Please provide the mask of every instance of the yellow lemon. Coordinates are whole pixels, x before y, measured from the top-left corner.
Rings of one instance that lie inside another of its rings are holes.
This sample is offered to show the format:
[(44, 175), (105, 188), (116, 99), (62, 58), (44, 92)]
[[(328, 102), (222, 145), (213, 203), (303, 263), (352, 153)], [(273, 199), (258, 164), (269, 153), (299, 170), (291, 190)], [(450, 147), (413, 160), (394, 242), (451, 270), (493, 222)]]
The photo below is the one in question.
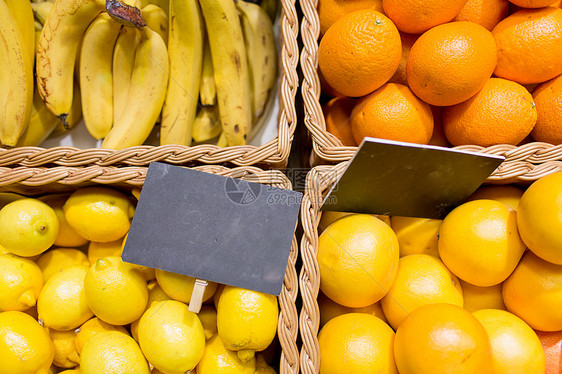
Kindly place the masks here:
[(334, 318), (327, 322), (321, 330), (318, 337), (318, 342), (320, 354), (320, 373), (325, 374), (356, 373), (379, 373), (383, 374), (398, 373), (394, 361), (394, 331), (383, 321), (371, 315), (360, 313), (349, 313)]
[(1, 254), (5, 254), (9, 253), (5, 248), (0, 245), (0, 256)]
[(494, 185), (490, 186), (483, 186), (477, 189), (466, 201), (470, 201), (484, 199), (494, 200), (502, 203), (507, 206), (507, 207), (516, 211), (521, 197), (523, 194), (523, 190), (515, 186), (509, 185)]
[(275, 296), (231, 286), (225, 286), (219, 300), (217, 310), (217, 329), (222, 341), (227, 349), (237, 351), (243, 362), (253, 355), (254, 351), (262, 351), (270, 345), (276, 335), (278, 316), (278, 304)]
[(443, 374), (447, 373), (464, 374), (493, 374), (492, 352), (489, 338), (483, 326), (471, 313), (460, 307), (449, 304), (429, 304), (418, 308), (411, 313), (397, 329), (394, 345), (395, 360), (400, 374)]
[(138, 345), (131, 337), (120, 332), (112, 331), (104, 331), (96, 334), (87, 341), (82, 349), (80, 371), (83, 374), (95, 374), (108, 373), (131, 374), (146, 374), (150, 373), (149, 366)]
[(54, 349), (53, 344), (46, 331), (40, 326), (38, 322), (28, 315), (24, 313), (16, 311), (0, 312), (0, 374), (47, 374), (52, 363), (54, 355)]
[(225, 286), (224, 284), (219, 284), (212, 298), (213, 304), (215, 306), (215, 310), (217, 308), (220, 297)]
[(236, 352), (227, 349), (224, 345), (218, 333), (207, 341), (203, 355), (197, 367), (197, 371), (201, 374), (209, 373), (218, 374), (255, 374), (256, 366), (255, 356), (246, 362), (241, 361)]
[(534, 182), (525, 192), (521, 198), (518, 209), (517, 220), (521, 237), (530, 250), (540, 257), (547, 261), (560, 265), (562, 264), (562, 172), (558, 172), (542, 178)]
[(339, 219), (329, 226), (320, 236), (318, 242), (318, 260), (321, 278), (320, 285), (322, 292), (331, 299), (339, 304), (349, 307), (357, 308), (369, 306), (377, 302), (387, 293), (395, 278), (398, 266), (399, 252), (399, 245), (396, 236), (390, 227), (377, 218), (364, 214), (354, 214)]
[(88, 306), (84, 286), (84, 281), (88, 268), (81, 266), (74, 266), (65, 269), (52, 276), (45, 284), (39, 296), (37, 304), (38, 314), (39, 318), (43, 321), (44, 326), (62, 331), (74, 330), (94, 315)]
[[(147, 309), (151, 306), (153, 302), (158, 301), (170, 300), (170, 298), (161, 288), (155, 280), (151, 281), (147, 284), (148, 292), (148, 299), (146, 309)], [(130, 328), (132, 337), (138, 342), (138, 326), (140, 318), (131, 323)]]
[(562, 331), (562, 265), (553, 264), (543, 260), (528, 250), (511, 276), (504, 282), (502, 292), (504, 301), (508, 310), (521, 318), (534, 329), (544, 331)]
[(29, 257), (40, 254), (52, 246), (58, 234), (59, 228), (59, 222), (53, 209), (46, 204), (36, 199), (28, 199), (15, 200), (0, 210), (0, 244), (9, 252), (20, 256)]
[[(70, 370), (65, 370), (58, 373), (59, 374), (79, 374), (81, 373), (79, 369), (72, 369)], [(55, 371), (54, 373), (56, 373)]]
[(545, 373), (545, 358), (542, 345), (536, 333), (522, 320), (516, 316), (506, 311), (494, 309), (483, 309), (473, 313), (486, 330), (490, 339), (492, 351), (493, 365), (495, 374), (514, 374)]
[(340, 315), (351, 313), (361, 313), (370, 314), (375, 316), (386, 322), (388, 322), (382, 310), (382, 308), (379, 302), (363, 308), (351, 308), (340, 305), (330, 299), (322, 293), (319, 293), (318, 298), (318, 302), (320, 313), (320, 327), (324, 326), (328, 321)]
[(63, 211), (63, 207), (68, 197), (67, 195), (48, 195), (41, 200), (50, 206), (54, 211), (59, 222), (59, 231), (54, 243), (54, 245), (62, 247), (79, 247), (88, 243), (88, 240), (79, 235), (67, 222)]
[(525, 246), (518, 233), (516, 218), (516, 212), (508, 208), (502, 203), (491, 200), (476, 200), (462, 204), (446, 216), (441, 226), (438, 247), (442, 261), (456, 276), (469, 283), (482, 287), (488, 287), (501, 283), (513, 272), (525, 250)]
[(36, 305), (37, 298), (43, 287), (43, 277), (39, 268), (34, 262), (24, 258), (10, 254), (2, 254), (0, 257), (0, 296), (0, 311), (7, 311), (11, 310), (18, 311), (22, 311), (30, 308)]
[(146, 308), (148, 300), (148, 291), (146, 283), (139, 270), (131, 264), (124, 262), (119, 257), (106, 257), (108, 258), (98, 259), (95, 264), (91, 266), (84, 280), (85, 292), (88, 304), (96, 316), (110, 324), (117, 325), (123, 325), (131, 323), (137, 319), (142, 315)]
[(123, 240), (119, 239), (115, 241), (105, 242), (90, 242), (88, 248), (88, 252), (87, 256), (90, 263), (92, 266), (99, 258), (114, 257), (121, 257), (122, 253), (122, 246)]
[[(188, 276), (157, 269), (156, 269), (155, 274), (157, 282), (165, 293), (172, 299), (186, 303), (190, 301), (195, 282), (195, 278)], [(205, 289), (203, 297), (203, 301), (210, 299), (216, 291), (218, 284), (213, 282), (208, 282), (208, 285)]]
[(80, 355), (85, 343), (92, 337), (98, 333), (106, 331), (113, 331), (120, 332), (128, 336), (127, 330), (123, 326), (119, 326), (111, 325), (103, 321), (96, 317), (94, 317), (83, 324), (76, 330), (76, 334), (74, 342), (76, 350)]
[(463, 307), (467, 310), (471, 312), (483, 309), (497, 309), (506, 310), (502, 295), (502, 284), (488, 287), (478, 287), (460, 280), (463, 293), (464, 303)]
[(202, 325), (196, 314), (189, 311), (186, 304), (173, 300), (167, 300), (159, 302), (154, 302), (146, 311), (140, 319), (138, 331), (139, 344), (147, 360), (160, 371), (171, 374), (181, 374), (193, 369), (201, 359), (205, 346), (205, 337)]
[[(356, 214), (356, 213), (345, 212), (331, 211), (323, 211), (318, 228), (319, 233), (322, 233), (324, 229), (325, 229), (334, 222), (339, 219), (349, 215)], [(391, 217), (386, 215), (371, 215), (378, 218), (390, 226), (391, 224)]]
[(394, 216), (391, 219), (391, 226), (397, 237), (400, 248), (400, 257), (415, 254), (425, 254), (439, 257), (438, 248), (438, 235), (442, 220), (422, 218)]
[(87, 187), (79, 190), (73, 193), (67, 200), (63, 208), (66, 219), (69, 225), (81, 236), (91, 241), (102, 242), (114, 241), (123, 238), (130, 228), (130, 221), (134, 214), (134, 208), (128, 197), (118, 191), (104, 187)]
[(75, 346), (75, 330), (67, 331), (60, 331), (47, 328), (48, 333), (54, 345), (54, 357), (53, 364), (62, 368), (73, 368), (80, 364), (80, 358)]
[(391, 326), (396, 330), (410, 312), (425, 304), (447, 303), (463, 307), (463, 292), (458, 278), (450, 272), (438, 258), (423, 254), (402, 257), (399, 262), (396, 280), (385, 297), (381, 301), (382, 308)]
[(206, 339), (210, 339), (214, 335), (217, 333), (217, 313), (216, 309), (212, 306), (208, 305), (203, 305), (198, 315), (203, 327), (204, 333)]
[(64, 269), (71, 266), (81, 265), (82, 266), (89, 267), (89, 262), (85, 254), (80, 250), (69, 248), (56, 248), (48, 251), (41, 255), (36, 262), (41, 270), (45, 282), (55, 274)]

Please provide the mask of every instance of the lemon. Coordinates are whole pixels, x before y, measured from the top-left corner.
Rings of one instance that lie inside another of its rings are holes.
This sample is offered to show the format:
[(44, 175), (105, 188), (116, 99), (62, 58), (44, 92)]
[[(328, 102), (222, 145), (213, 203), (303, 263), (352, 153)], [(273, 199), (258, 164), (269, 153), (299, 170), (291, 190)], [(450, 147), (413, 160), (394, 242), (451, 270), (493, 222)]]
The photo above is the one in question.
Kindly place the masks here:
[(147, 360), (160, 371), (171, 374), (181, 374), (193, 369), (197, 365), (203, 354), (205, 347), (205, 337), (202, 325), (196, 314), (189, 311), (186, 304), (173, 300), (154, 302), (141, 317), (138, 328), (139, 344)]
[(415, 254), (425, 254), (439, 257), (438, 248), (438, 235), (442, 220), (434, 219), (407, 217), (393, 216), (391, 219), (391, 226), (397, 237), (400, 249), (400, 257)]
[(270, 366), (269, 366), (264, 357), (262, 354), (257, 354), (256, 357), (256, 369), (255, 374), (276, 374), (276, 373), (275, 369)]
[(47, 328), (48, 333), (54, 345), (54, 357), (53, 364), (62, 368), (73, 368), (80, 364), (80, 358), (75, 347), (75, 334), (74, 330), (68, 331), (60, 331)]
[(510, 185), (506, 185), (498, 186), (500, 185), (495, 186), (484, 186), (477, 189), (466, 201), (471, 201), (475, 200), (484, 199), (494, 200), (502, 203), (511, 209), (517, 211), (518, 206), (520, 199), (523, 194), (523, 190), (515, 186)]
[(475, 200), (463, 204), (451, 211), (445, 218), (441, 226), (438, 244), (439, 253), (442, 261), (456, 276), (469, 283), (482, 287), (488, 287), (501, 283), (513, 272), (525, 250), (525, 246), (518, 233), (516, 218), (516, 212), (508, 208), (502, 203), (491, 200)]
[(79, 235), (67, 222), (63, 211), (63, 207), (68, 197), (67, 195), (48, 195), (41, 200), (50, 206), (54, 211), (59, 222), (59, 231), (54, 243), (54, 245), (62, 247), (79, 247), (88, 243), (88, 240)]
[(382, 308), (391, 326), (396, 330), (407, 315), (420, 306), (428, 304), (447, 303), (463, 307), (463, 293), (458, 278), (450, 272), (438, 258), (424, 254), (404, 256), (399, 262), (396, 280), (385, 297), (381, 301)]
[(10, 254), (2, 254), (0, 257), (0, 296), (0, 311), (7, 311), (11, 310), (18, 311), (22, 311), (30, 308), (36, 305), (37, 298), (43, 287), (43, 277), (39, 268), (34, 262), (24, 258)]
[(131, 374), (146, 374), (150, 373), (148, 364), (137, 343), (131, 337), (120, 332), (112, 331), (104, 331), (96, 334), (86, 341), (82, 350), (80, 370), (81, 374), (95, 374), (108, 373)]
[(15, 201), (5, 206), (0, 212), (0, 243), (8, 252), (25, 257), (30, 257), (40, 254), (52, 246), (58, 234), (59, 228), (59, 222), (53, 209), (46, 204), (36, 199), (27, 198)]
[(339, 219), (329, 226), (320, 236), (318, 242), (318, 261), (320, 273), (320, 287), (323, 293), (331, 299), (341, 305), (354, 308), (366, 307), (377, 302), (387, 293), (395, 278), (398, 266), (399, 252), (399, 244), (395, 234), (390, 227), (377, 218), (364, 214), (353, 214)]
[(517, 221), (519, 228), (521, 237), (530, 250), (543, 259), (555, 264), (562, 265), (562, 172), (552, 174), (548, 175), (534, 182), (525, 192), (521, 198), (518, 209)]
[(219, 284), (212, 298), (213, 304), (215, 306), (215, 310), (217, 308), (220, 297), (225, 286), (224, 284)]
[(119, 257), (106, 257), (108, 258), (98, 259), (95, 264), (91, 266), (84, 280), (86, 298), (89, 306), (96, 316), (109, 324), (118, 325), (123, 325), (131, 323), (140, 317), (145, 310), (148, 300), (148, 291), (146, 283), (139, 270), (135, 268), (131, 264), (124, 262)]
[(69, 370), (65, 370), (58, 373), (59, 374), (79, 374), (81, 373), (79, 369), (71, 369)]
[[(195, 282), (195, 278), (188, 276), (157, 269), (156, 269), (155, 274), (157, 282), (167, 295), (172, 299), (186, 303), (190, 301)], [(218, 284), (213, 282), (208, 282), (208, 285), (205, 289), (203, 297), (203, 302), (210, 299), (216, 291)]]
[(3, 254), (9, 253), (5, 248), (0, 245), (0, 255)]
[(53, 344), (46, 331), (40, 326), (38, 322), (28, 315), (24, 313), (16, 311), (0, 312), (0, 374), (47, 374), (54, 358), (54, 349)]
[(87, 304), (84, 284), (84, 280), (88, 269), (82, 266), (74, 266), (65, 269), (52, 276), (45, 284), (38, 298), (37, 306), (39, 318), (43, 321), (44, 326), (62, 331), (74, 330), (94, 315)]
[(486, 287), (479, 287), (465, 282), (461, 280), (461, 287), (463, 291), (464, 307), (467, 311), (473, 312), (482, 309), (497, 309), (506, 310), (502, 295), (502, 287), (503, 283), (494, 286)]
[(338, 316), (343, 314), (354, 313), (362, 313), (374, 315), (374, 316), (379, 318), (385, 322), (388, 322), (383, 312), (381, 307), (380, 302), (378, 302), (369, 306), (361, 308), (352, 308), (346, 307), (336, 303), (330, 299), (322, 293), (319, 293), (318, 298), (318, 302), (320, 313), (320, 327), (324, 326), (328, 321)]
[(115, 241), (105, 242), (90, 242), (88, 249), (87, 256), (90, 263), (92, 266), (99, 258), (114, 257), (121, 257), (122, 253), (122, 246), (123, 240), (119, 239)]
[(96, 317), (94, 317), (87, 321), (75, 331), (76, 333), (74, 342), (76, 350), (80, 355), (85, 343), (90, 339), (90, 338), (98, 333), (105, 331), (113, 331), (120, 332), (126, 335), (128, 335), (127, 331), (124, 327), (120, 326), (111, 325), (103, 321)]
[(219, 335), (216, 335), (207, 341), (203, 355), (197, 367), (197, 371), (201, 374), (209, 373), (218, 374), (255, 374), (256, 366), (256, 360), (254, 356), (246, 362), (241, 361), (236, 352), (226, 349)]
[(545, 358), (542, 345), (536, 333), (522, 320), (516, 316), (506, 311), (493, 309), (483, 309), (472, 313), (478, 319), (486, 330), (490, 339), (492, 350), (493, 365), (495, 374), (510, 374), (545, 373)]
[[(158, 301), (170, 300), (170, 298), (161, 288), (155, 280), (151, 281), (147, 284), (148, 292), (148, 300), (146, 308), (147, 310), (151, 306), (153, 302)], [(132, 337), (138, 342), (138, 326), (140, 318), (132, 322), (130, 328)]]
[(63, 208), (66, 219), (69, 225), (81, 236), (91, 241), (102, 242), (114, 241), (123, 238), (130, 228), (130, 221), (134, 214), (134, 208), (128, 197), (118, 191), (104, 187), (87, 187), (79, 190), (73, 193), (67, 200)]
[(321, 374), (360, 373), (379, 373), (384, 374), (397, 373), (393, 352), (394, 332), (388, 325), (378, 318), (371, 315), (360, 313), (349, 313), (334, 318), (327, 322), (321, 330), (318, 337), (318, 342), (321, 360), (320, 365)]
[(204, 333), (206, 339), (210, 339), (214, 335), (217, 333), (217, 313), (216, 309), (212, 306), (208, 305), (203, 305), (198, 315), (203, 327)]
[(45, 282), (55, 274), (64, 269), (71, 266), (81, 265), (82, 266), (89, 267), (89, 262), (85, 254), (80, 250), (69, 248), (56, 248), (48, 251), (41, 255), (41, 256), (36, 262), (41, 270)]
[(231, 286), (225, 286), (219, 300), (217, 310), (217, 327), (219, 336), (227, 349), (239, 352), (240, 358), (244, 361), (253, 355), (254, 351), (262, 351), (270, 345), (276, 334), (278, 315), (278, 304), (275, 296)]
[[(329, 211), (323, 211), (321, 217), (320, 222), (318, 228), (319, 233), (322, 233), (324, 229), (325, 229), (334, 222), (339, 219), (349, 215), (356, 214), (354, 213), (347, 212)], [(390, 226), (391, 224), (391, 217), (384, 215), (371, 215), (381, 220)]]

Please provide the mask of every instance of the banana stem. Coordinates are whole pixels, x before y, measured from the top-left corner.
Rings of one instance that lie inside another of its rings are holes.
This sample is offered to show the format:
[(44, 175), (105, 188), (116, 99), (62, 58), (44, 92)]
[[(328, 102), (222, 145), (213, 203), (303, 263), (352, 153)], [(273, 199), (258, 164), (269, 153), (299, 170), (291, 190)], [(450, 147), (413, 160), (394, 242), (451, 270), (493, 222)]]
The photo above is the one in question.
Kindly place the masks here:
[(141, 15), (141, 10), (133, 6), (128, 5), (117, 0), (106, 0), (106, 9), (108, 13), (113, 19), (122, 24), (126, 26), (133, 27), (141, 28), (147, 26)]

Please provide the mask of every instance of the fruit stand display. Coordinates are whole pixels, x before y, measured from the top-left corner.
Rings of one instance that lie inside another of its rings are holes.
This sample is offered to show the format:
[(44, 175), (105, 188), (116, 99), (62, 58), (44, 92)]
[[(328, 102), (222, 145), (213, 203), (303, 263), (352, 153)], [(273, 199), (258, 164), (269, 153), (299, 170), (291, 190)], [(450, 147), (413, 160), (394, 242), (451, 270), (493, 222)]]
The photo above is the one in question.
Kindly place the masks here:
[[(0, 342), (2, 358), (1, 373), (46, 372), (85, 373), (120, 372), (137, 373), (216, 373), (224, 369), (244, 373), (298, 373), (298, 365), (296, 300), (298, 283), (295, 265), (299, 251), (294, 235), (281, 293), (279, 297), (210, 282), (203, 297), (204, 303), (199, 315), (188, 311), (187, 304), (194, 286), (194, 278), (123, 262), (120, 258), (147, 169), (142, 167), (104, 168), (94, 166), (86, 168), (56, 167), (46, 169), (18, 167), (10, 170), (2, 167), (0, 181), (2, 251), (0, 255), (0, 289)], [(194, 169), (214, 174), (251, 181), (291, 190), (290, 181), (278, 171), (264, 171), (255, 167), (226, 168), (221, 166), (201, 166)], [(17, 352), (24, 352), (25, 359), (20, 359)]]
[(298, 280), (303, 304), (298, 325), (303, 344), (300, 354), (301, 372), (306, 373), (374, 372), (387, 373), (541, 373), (553, 374), (562, 371), (562, 321), (561, 317), (562, 263), (560, 248), (562, 172), (539, 176), (533, 181), (508, 185), (509, 178), (482, 186), (464, 203), (456, 207), (443, 220), (321, 211), (323, 199), (345, 170), (346, 162), (333, 166), (316, 166), (307, 175), (305, 195), (301, 207), (301, 221), (304, 232), (301, 243), (302, 269)]
[(29, 2), (8, 1), (0, 7), (6, 62), (0, 98), (5, 114), (0, 121), (1, 166), (17, 164), (34, 167), (52, 163), (67, 166), (94, 164), (101, 166), (120, 165), (144, 166), (154, 160), (179, 164), (210, 164), (229, 163), (240, 166), (266, 164), (282, 167), (286, 165), (296, 124), (295, 98), (298, 81), (296, 70), (298, 47), (296, 42), (298, 22), (294, 2), (270, 0), (259, 2), (204, 1), (88, 0), (36, 0)]
[(562, 157), (562, 128), (560, 124), (562, 69), (562, 10), (558, 1), (495, 0), (491, 1), (414, 1), (372, 0), (345, 2), (331, 0), (305, 1), (300, 2), (303, 13), (301, 32), (303, 43), (301, 57), (304, 122), (312, 138), (314, 151), (310, 161), (314, 164), (333, 163), (350, 160), (364, 136), (424, 144), (430, 144), (505, 156), (506, 160), (494, 175), (500, 176), (506, 172), (513, 173), (522, 180), (532, 179), (545, 171), (559, 170)]

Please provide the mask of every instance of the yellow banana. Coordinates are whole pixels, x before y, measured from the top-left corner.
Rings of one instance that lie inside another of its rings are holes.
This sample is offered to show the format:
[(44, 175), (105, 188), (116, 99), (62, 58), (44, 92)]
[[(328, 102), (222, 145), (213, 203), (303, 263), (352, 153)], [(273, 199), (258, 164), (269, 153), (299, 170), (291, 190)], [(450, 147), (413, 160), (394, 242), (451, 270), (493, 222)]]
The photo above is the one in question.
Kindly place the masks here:
[(272, 94), (277, 78), (277, 54), (276, 41), (272, 23), (267, 13), (263, 8), (256, 4), (240, 0), (237, 4), (237, 8), (240, 10), (242, 26), (244, 33), (246, 48), (248, 55), (248, 62), (253, 95), (253, 115), (254, 122), (263, 115), (268, 99)]
[(113, 127), (102, 143), (102, 148), (117, 149), (141, 145), (149, 135), (161, 111), (165, 98), (168, 80), (168, 55), (165, 43), (157, 33), (146, 27), (142, 29), (142, 40), (136, 52), (132, 77), (124, 113), (115, 120)]
[(38, 49), (36, 66), (39, 91), (48, 108), (56, 115), (65, 121), (72, 105), (74, 67), (80, 41), (89, 25), (105, 8), (112, 17), (121, 23), (130, 25), (136, 22), (140, 26), (144, 25), (140, 16), (140, 10), (122, 3), (118, 3), (114, 0), (56, 0), (46, 20), (41, 36)]
[(203, 60), (200, 87), (200, 91), (199, 95), (200, 99), (202, 105), (215, 105), (216, 101), (216, 87), (214, 77), (214, 73), (210, 47), (207, 41), (204, 45)]
[(223, 131), (230, 145), (241, 145), (246, 143), (248, 132), (251, 126), (252, 117), (251, 108), (251, 95), (246, 50), (240, 22), (234, 2), (230, 0), (199, 0), (206, 25), (207, 32), (213, 63), (218, 105)]
[(222, 130), (218, 111), (215, 106), (204, 106), (198, 110), (196, 118), (194, 123), (193, 130), (193, 140), (196, 142), (205, 142), (215, 138), (220, 134)]
[(158, 6), (163, 9), (166, 13), (167, 14), (169, 14), (169, 5), (171, 0), (143, 0), (143, 4), (145, 1), (149, 4), (153, 4)]
[(39, 39), (41, 32), (42, 28), (42, 24), (38, 21), (36, 19), (34, 26), (35, 24), (35, 53), (36, 53), (38, 46)]
[(31, 116), (27, 127), (18, 140), (17, 146), (38, 146), (50, 135), (60, 122), (60, 120), (52, 113), (47, 108), (41, 98), (37, 90), (35, 90), (33, 98), (33, 104), (31, 112)]
[(114, 48), (113, 61), (113, 100), (114, 116), (113, 123), (126, 109), (127, 98), (133, 70), (135, 56), (135, 52), (139, 45), (141, 40), (140, 31), (136, 29), (124, 27), (121, 30)]
[(91, 135), (98, 140), (104, 138), (110, 130), (113, 124), (113, 76), (112, 72), (114, 47), (121, 28), (120, 24), (115, 21), (106, 13), (101, 13), (90, 25), (84, 35), (81, 46), (79, 72), (80, 82), (80, 88), (82, 95), (82, 111), (86, 127)]
[(149, 28), (156, 32), (161, 36), (167, 46), (168, 42), (168, 15), (163, 9), (158, 6), (153, 4), (149, 4), (142, 9), (141, 13), (144, 20)]
[(75, 127), (81, 121), (82, 117), (81, 94), (78, 81), (76, 78), (73, 83), (73, 98), (71, 107), (70, 112), (67, 117), (65, 123), (59, 119), (58, 124), (53, 133), (58, 134), (69, 131)]
[(224, 147), (223, 148), (228, 146), (228, 140), (227, 140), (225, 132), (221, 132), (219, 138), (217, 142), (217, 146), (222, 147)]
[(21, 134), (25, 129), (29, 120), (33, 98), (33, 66), (27, 57), (26, 46), (23, 41), (23, 36), (5, 1), (0, 1), (0, 67), (0, 122), (0, 140), (4, 146), (15, 146)]
[(192, 138), (192, 129), (197, 110), (203, 53), (203, 25), (197, 0), (170, 0), (170, 32), (169, 45), (170, 69), (169, 86), (162, 114), (160, 141), (161, 145), (168, 144), (190, 145)]
[(19, 28), (22, 35), (25, 52), (30, 65), (33, 66), (35, 58), (35, 31), (33, 10), (32, 10), (30, 1), (14, 0), (5, 0), (8, 7)]
[(34, 15), (35, 19), (41, 23), (42, 25), (45, 24), (47, 18), (49, 13), (53, 6), (53, 2), (44, 2), (40, 3), (32, 3), (31, 5)]

